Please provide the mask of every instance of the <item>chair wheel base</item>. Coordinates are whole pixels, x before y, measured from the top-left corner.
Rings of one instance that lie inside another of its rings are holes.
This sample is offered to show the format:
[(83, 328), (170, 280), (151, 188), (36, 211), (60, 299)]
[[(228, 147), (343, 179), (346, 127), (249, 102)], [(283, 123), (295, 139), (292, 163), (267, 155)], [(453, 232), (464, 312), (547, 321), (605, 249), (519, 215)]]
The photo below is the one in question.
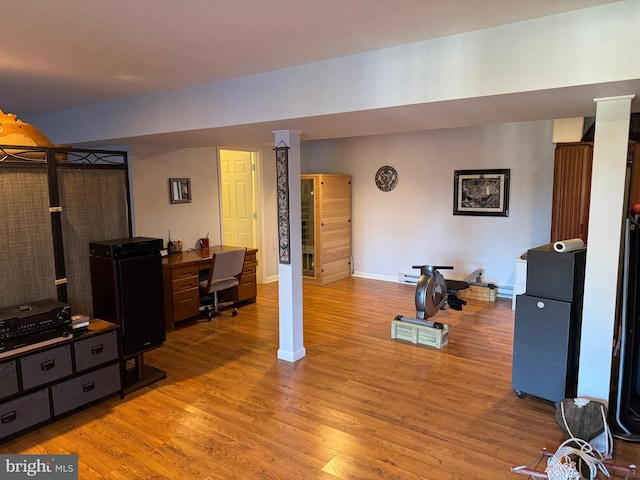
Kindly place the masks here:
[(213, 317), (223, 316), (227, 316), (234, 317), (238, 315), (238, 311), (237, 308), (235, 308), (229, 312), (228, 311), (229, 315), (225, 315), (227, 312), (219, 310), (218, 311), (214, 310), (209, 310), (207, 314), (207, 320), (203, 319), (202, 321), (212, 321)]

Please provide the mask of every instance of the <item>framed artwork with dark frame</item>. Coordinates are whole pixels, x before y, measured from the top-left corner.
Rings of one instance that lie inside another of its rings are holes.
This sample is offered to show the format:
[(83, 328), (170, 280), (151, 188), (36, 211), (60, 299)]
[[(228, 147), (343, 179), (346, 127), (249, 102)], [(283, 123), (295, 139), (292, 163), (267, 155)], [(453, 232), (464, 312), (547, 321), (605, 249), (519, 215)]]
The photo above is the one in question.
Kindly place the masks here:
[(508, 205), (509, 199), (509, 191), (510, 169), (489, 169), (485, 170), (455, 170), (454, 175), (454, 202), (453, 215), (500, 216), (507, 217), (509, 213)]
[(190, 182), (190, 178), (169, 178), (169, 185), (170, 201), (172, 204), (183, 203), (189, 203), (192, 201), (191, 194)]
[(289, 184), (288, 155), (289, 147), (285, 145), (274, 148), (276, 160), (277, 200), (278, 224), (279, 264), (291, 264), (290, 245), (290, 223)]

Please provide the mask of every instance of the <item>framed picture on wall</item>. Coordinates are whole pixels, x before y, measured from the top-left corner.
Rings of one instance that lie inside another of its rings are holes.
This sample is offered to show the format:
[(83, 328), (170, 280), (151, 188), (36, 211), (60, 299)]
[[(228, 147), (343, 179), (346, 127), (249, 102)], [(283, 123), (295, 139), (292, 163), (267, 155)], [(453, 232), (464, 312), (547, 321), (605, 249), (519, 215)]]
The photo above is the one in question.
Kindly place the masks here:
[(191, 197), (190, 178), (169, 178), (170, 201), (172, 204), (183, 203), (188, 203), (192, 202)]
[(509, 212), (508, 208), (510, 169), (489, 169), (487, 170), (455, 170), (454, 175), (454, 204), (453, 215), (494, 216), (508, 216)]

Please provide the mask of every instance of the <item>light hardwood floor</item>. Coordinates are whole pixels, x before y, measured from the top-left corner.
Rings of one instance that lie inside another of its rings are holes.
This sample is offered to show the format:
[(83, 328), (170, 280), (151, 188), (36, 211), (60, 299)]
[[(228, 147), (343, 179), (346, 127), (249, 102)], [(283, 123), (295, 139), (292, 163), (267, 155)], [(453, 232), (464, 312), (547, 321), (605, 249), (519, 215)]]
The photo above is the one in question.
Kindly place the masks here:
[[(510, 388), (514, 314), (508, 300), (489, 303), (470, 300), (464, 311), (441, 310), (434, 319), (450, 325), (449, 344), (442, 351), (390, 339), (391, 320), (397, 315), (415, 316), (412, 286), (355, 278), (322, 287), (304, 286), (305, 358), (294, 364), (277, 360), (278, 339), (277, 284), (259, 285), (258, 302), (241, 308), (236, 318), (220, 317), (209, 323), (185, 322), (169, 333), (164, 346), (145, 355), (146, 363), (166, 371), (168, 378), (121, 399), (115, 397), (1, 445), (0, 453), (79, 453), (80, 479), (349, 479), (527, 479), (510, 471), (511, 466), (532, 462), (543, 446), (554, 451), (564, 438), (554, 419), (554, 405), (533, 397), (518, 399)], [(616, 440), (614, 462), (623, 465), (637, 462), (640, 445)]]

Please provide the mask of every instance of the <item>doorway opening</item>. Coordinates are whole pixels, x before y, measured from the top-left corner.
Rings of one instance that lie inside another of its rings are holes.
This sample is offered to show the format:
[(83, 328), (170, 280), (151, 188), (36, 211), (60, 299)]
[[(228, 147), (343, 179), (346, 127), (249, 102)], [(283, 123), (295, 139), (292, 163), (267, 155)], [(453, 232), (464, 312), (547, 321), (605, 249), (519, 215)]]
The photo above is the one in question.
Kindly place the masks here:
[[(226, 149), (218, 149), (219, 164), (221, 236), (222, 244), (252, 248), (258, 248), (258, 256), (260, 253), (258, 242), (258, 232), (256, 192), (256, 169), (258, 158), (258, 152), (253, 151)], [(260, 268), (260, 261), (257, 266)]]

